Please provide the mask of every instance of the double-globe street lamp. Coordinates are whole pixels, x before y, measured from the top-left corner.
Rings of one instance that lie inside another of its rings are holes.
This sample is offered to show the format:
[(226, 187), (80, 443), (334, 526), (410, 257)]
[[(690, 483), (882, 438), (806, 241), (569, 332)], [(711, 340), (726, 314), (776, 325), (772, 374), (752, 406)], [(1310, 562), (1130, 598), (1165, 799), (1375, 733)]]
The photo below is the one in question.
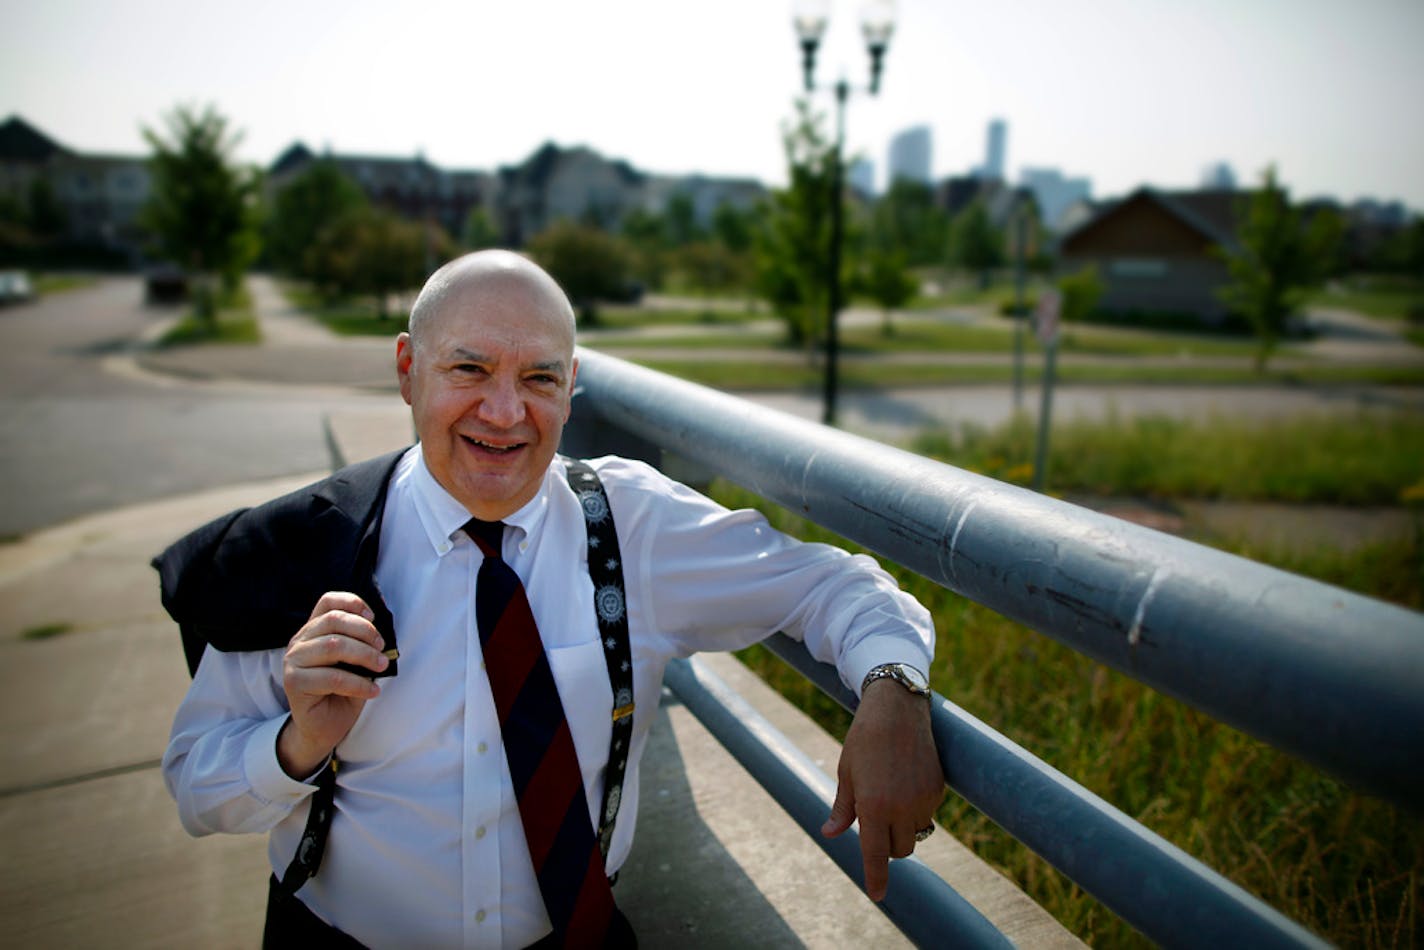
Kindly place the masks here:
[[(828, 258), (829, 277), (823, 424), (834, 425), (836, 416), (838, 342), (837, 321), (842, 304), (841, 261), (843, 234), (843, 179), (844, 117), (846, 102), (853, 87), (843, 77), (830, 87), (836, 99), (836, 129), (830, 174), (830, 193), (831, 231)], [(895, 0), (871, 0), (861, 6), (862, 31), (870, 57), (870, 82), (864, 90), (872, 96), (878, 94), (884, 55), (894, 30), (895, 16)], [(796, 0), (793, 19), (802, 50), (805, 92), (815, 92), (814, 74), (817, 51), (829, 22), (831, 0)]]

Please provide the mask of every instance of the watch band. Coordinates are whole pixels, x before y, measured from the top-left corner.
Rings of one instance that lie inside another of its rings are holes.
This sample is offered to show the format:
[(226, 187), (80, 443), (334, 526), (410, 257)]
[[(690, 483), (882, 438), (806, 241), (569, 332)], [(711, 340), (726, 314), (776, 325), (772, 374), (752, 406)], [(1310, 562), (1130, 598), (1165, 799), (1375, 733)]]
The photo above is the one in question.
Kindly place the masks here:
[(902, 663), (887, 663), (876, 666), (868, 672), (861, 685), (861, 694), (873, 682), (880, 679), (892, 679), (913, 694), (930, 698), (930, 691), (927, 678), (924, 673), (915, 667)]

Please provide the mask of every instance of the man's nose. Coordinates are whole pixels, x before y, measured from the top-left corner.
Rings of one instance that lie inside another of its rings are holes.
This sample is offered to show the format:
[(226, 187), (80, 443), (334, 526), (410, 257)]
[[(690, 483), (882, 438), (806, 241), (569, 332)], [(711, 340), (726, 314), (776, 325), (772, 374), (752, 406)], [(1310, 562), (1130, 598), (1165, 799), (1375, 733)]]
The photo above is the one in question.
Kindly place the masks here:
[(513, 381), (495, 379), (491, 381), (484, 393), (478, 408), (478, 414), (481, 420), (494, 425), (507, 428), (521, 422), (524, 416), (524, 404)]

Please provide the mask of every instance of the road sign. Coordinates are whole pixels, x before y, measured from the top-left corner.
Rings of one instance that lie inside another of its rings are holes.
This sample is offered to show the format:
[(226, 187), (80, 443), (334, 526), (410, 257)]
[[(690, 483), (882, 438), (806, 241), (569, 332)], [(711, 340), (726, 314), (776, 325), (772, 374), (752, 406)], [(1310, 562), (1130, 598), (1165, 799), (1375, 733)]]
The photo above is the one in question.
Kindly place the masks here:
[(1041, 294), (1036, 305), (1035, 314), (1036, 333), (1041, 343), (1047, 345), (1055, 341), (1057, 336), (1061, 307), (1061, 294), (1054, 290), (1048, 290)]

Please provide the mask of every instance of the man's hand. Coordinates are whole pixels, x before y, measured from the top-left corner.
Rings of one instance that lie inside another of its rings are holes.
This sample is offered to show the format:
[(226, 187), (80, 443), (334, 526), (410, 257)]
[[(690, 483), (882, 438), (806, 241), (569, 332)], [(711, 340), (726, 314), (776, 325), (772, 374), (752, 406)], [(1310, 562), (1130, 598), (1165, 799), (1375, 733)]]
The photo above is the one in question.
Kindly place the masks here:
[(845, 741), (839, 764), (837, 794), (830, 816), (822, 828), (822, 834), (832, 838), (844, 832), (858, 817), (866, 892), (873, 901), (883, 900), (888, 882), (888, 858), (903, 858), (914, 852), (916, 831), (932, 825), (934, 812), (943, 798), (944, 782), (930, 724), (929, 703), (892, 680), (872, 681), (865, 691)]
[(318, 769), (352, 727), (366, 701), (380, 694), (380, 688), (370, 679), (333, 667), (340, 662), (381, 672), (389, 662), (382, 652), (385, 643), (372, 622), (374, 614), (359, 596), (344, 592), (328, 592), (321, 597), (307, 622), (290, 641), (285, 654), (283, 684), (292, 716), (277, 737), (278, 762), (289, 776), (302, 780)]

